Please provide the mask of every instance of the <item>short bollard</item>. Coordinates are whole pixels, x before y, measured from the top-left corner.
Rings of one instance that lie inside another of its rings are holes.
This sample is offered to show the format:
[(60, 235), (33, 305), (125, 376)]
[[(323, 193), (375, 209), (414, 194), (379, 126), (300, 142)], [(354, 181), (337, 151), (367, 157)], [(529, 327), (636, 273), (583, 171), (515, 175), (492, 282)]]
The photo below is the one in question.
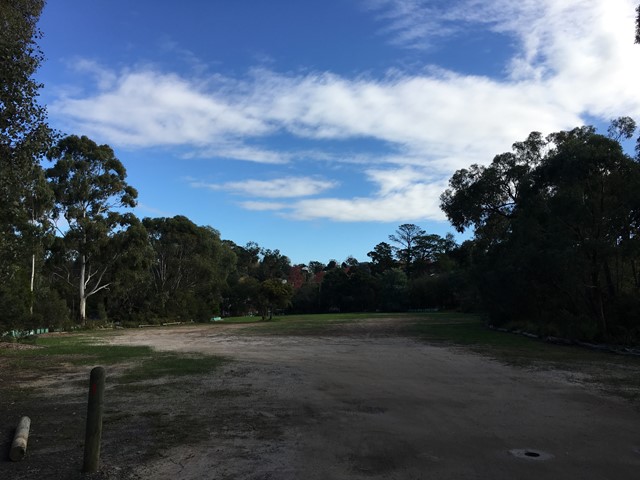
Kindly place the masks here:
[(29, 417), (24, 416), (21, 419), (16, 430), (10, 453), (10, 459), (15, 462), (20, 460), (25, 457), (26, 452), (29, 433), (31, 421)]
[(105, 376), (105, 371), (103, 367), (96, 367), (91, 370), (86, 427), (83, 472), (88, 473), (94, 473), (98, 471), (100, 454), (100, 447), (102, 428), (103, 400), (104, 396)]

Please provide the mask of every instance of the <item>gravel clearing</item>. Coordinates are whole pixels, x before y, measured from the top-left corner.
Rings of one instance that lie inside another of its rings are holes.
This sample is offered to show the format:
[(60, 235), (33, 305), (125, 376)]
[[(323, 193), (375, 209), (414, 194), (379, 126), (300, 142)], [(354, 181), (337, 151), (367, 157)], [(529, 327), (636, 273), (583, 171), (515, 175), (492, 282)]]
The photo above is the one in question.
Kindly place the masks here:
[[(602, 395), (592, 386), (569, 381), (555, 372), (514, 368), (456, 348), (430, 345), (396, 335), (375, 333), (373, 325), (338, 336), (273, 336), (239, 335), (243, 325), (213, 325), (131, 330), (109, 338), (117, 345), (148, 345), (163, 351), (193, 352), (225, 356), (233, 360), (210, 375), (188, 380), (164, 379), (139, 386), (139, 391), (123, 391), (114, 385), (108, 386), (103, 434), (102, 465), (99, 479), (427, 479), (637, 479), (640, 468), (640, 412), (624, 399)], [(50, 414), (34, 421), (35, 444), (21, 464), (0, 463), (0, 479), (87, 478), (58, 464), (54, 472), (45, 464), (66, 455), (66, 462), (83, 454), (71, 432), (60, 439), (48, 431), (53, 418), (73, 418), (69, 412), (83, 416), (83, 387), (75, 394), (66, 391)], [(49, 407), (56, 390), (56, 383), (42, 378), (30, 380), (45, 386)], [(170, 441), (150, 436), (150, 423), (167, 426), (163, 433)], [(61, 371), (58, 385), (66, 378), (78, 373)], [(17, 406), (4, 409), (17, 416)]]

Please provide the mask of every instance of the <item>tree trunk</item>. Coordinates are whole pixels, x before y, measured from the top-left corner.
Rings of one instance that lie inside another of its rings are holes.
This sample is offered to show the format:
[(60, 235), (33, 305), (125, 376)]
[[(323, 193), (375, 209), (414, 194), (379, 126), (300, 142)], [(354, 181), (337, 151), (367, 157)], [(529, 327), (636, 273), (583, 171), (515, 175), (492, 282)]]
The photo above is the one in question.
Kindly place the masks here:
[(616, 297), (617, 291), (616, 286), (613, 280), (613, 277), (610, 266), (608, 261), (604, 261), (604, 267), (605, 277), (607, 285), (607, 290), (608, 294), (612, 299)]
[(597, 260), (597, 255), (593, 255), (592, 260), (591, 282), (592, 296), (592, 301), (595, 317), (599, 325), (601, 331), (602, 337), (606, 340), (608, 336), (608, 329), (607, 320), (605, 315), (603, 295), (599, 272), (599, 264)]
[(36, 257), (35, 253), (33, 254), (32, 255), (31, 268), (30, 289), (31, 296), (30, 301), (30, 315), (33, 316), (34, 300), (33, 296), (34, 292), (34, 288), (35, 270)]
[(599, 288), (596, 293), (597, 293), (597, 300), (599, 321), (602, 334), (604, 340), (608, 340), (608, 326), (607, 321), (604, 310), (604, 304), (601, 292)]
[(80, 261), (79, 290), (79, 312), (81, 323), (84, 326), (86, 323), (86, 304), (85, 285), (86, 263), (86, 259), (85, 255), (81, 255)]

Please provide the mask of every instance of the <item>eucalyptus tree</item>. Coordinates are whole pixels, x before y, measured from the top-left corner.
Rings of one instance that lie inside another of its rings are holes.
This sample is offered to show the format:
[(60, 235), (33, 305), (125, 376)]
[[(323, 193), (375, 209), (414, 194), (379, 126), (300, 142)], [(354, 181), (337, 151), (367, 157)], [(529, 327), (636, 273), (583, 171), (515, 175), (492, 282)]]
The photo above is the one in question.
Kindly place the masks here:
[[(533, 208), (528, 202), (524, 204), (526, 211), (536, 214), (548, 231), (546, 235), (572, 252), (573, 264), (571, 269), (581, 266), (579, 286), (576, 296), (586, 308), (583, 313), (593, 319), (600, 336), (607, 338), (611, 332), (613, 324), (620, 322), (616, 306), (622, 294), (637, 298), (638, 290), (638, 236), (640, 232), (640, 165), (625, 154), (619, 143), (589, 130), (576, 129), (560, 139), (552, 138), (557, 144), (545, 163), (537, 170), (531, 193)], [(633, 134), (631, 130), (626, 133), (627, 138)]]
[(612, 335), (625, 335), (638, 329), (639, 295), (640, 225), (640, 164), (624, 152), (618, 140), (631, 138), (636, 123), (624, 117), (613, 122), (609, 130), (610, 138), (597, 134), (593, 127), (583, 127), (551, 134), (542, 141), (537, 133), (530, 151), (537, 155), (522, 155), (520, 150), (496, 156), (490, 166), (458, 170), (450, 181), (450, 187), (441, 197), (443, 209), (455, 227), (461, 231), (473, 225), (475, 232), (475, 258), (481, 295), (492, 319), (498, 322), (519, 320), (532, 323), (547, 331), (591, 338), (607, 339)]
[(52, 134), (46, 122), (46, 109), (36, 101), (42, 85), (33, 78), (42, 61), (43, 55), (36, 42), (42, 37), (37, 23), (45, 2), (41, 0), (14, 0), (0, 2), (0, 312), (0, 323), (29, 315), (35, 270), (36, 249), (44, 230), (42, 210), (47, 208), (48, 194), (42, 190), (40, 160), (50, 145)]
[(260, 259), (255, 274), (259, 281), (264, 281), (270, 279), (280, 279), (280, 280), (288, 278), (291, 267), (290, 259), (284, 255), (277, 249), (274, 250), (262, 248), (260, 251)]
[(367, 255), (371, 260), (374, 273), (380, 274), (389, 269), (396, 267), (397, 263), (394, 257), (393, 247), (389, 243), (381, 242), (376, 245), (373, 250), (367, 253)]
[(285, 279), (269, 278), (260, 283), (258, 292), (257, 303), (262, 320), (266, 320), (268, 316), (271, 321), (275, 309), (284, 309), (290, 305), (293, 294), (293, 288)]
[(147, 231), (139, 219), (132, 217), (127, 228), (116, 233), (109, 244), (110, 252), (119, 253), (106, 275), (105, 280), (110, 283), (107, 296), (104, 290), (101, 295), (105, 313), (109, 319), (119, 321), (146, 320), (154, 304), (154, 299), (152, 293), (152, 274), (151, 270), (155, 257), (154, 252), (150, 244)]
[(418, 237), (415, 243), (413, 269), (414, 277), (426, 274), (435, 274), (447, 269), (447, 255), (457, 246), (452, 234), (448, 233), (445, 237), (435, 234), (426, 234)]
[(223, 243), (218, 232), (209, 226), (198, 226), (184, 216), (176, 216), (171, 218), (145, 218), (142, 223), (146, 229), (153, 256), (151, 267), (155, 309), (157, 313), (163, 316), (177, 316), (202, 319), (218, 314), (223, 291), (226, 285), (227, 277), (236, 264), (237, 258), (228, 243)]
[(77, 288), (79, 318), (82, 323), (86, 323), (86, 307), (88, 298), (109, 287), (110, 283), (106, 281), (108, 270), (123, 252), (112, 248), (111, 238), (132, 222), (132, 214), (121, 213), (124, 208), (133, 208), (136, 204), (137, 191), (126, 183), (126, 169), (108, 145), (99, 145), (85, 136), (71, 135), (61, 139), (51, 151), (48, 157), (56, 163), (45, 172), (55, 195), (54, 217), (59, 226), (59, 234), (63, 241), (63, 246), (68, 256), (68, 262), (63, 277)]

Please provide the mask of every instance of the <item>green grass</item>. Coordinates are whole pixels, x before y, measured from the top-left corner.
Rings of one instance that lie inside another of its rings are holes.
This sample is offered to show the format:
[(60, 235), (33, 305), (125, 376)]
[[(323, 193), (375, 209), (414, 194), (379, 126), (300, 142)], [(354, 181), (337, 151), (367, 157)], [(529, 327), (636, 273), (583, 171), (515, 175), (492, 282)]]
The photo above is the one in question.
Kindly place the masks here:
[(150, 380), (172, 376), (203, 375), (213, 371), (224, 363), (225, 359), (213, 356), (187, 356), (175, 354), (157, 354), (147, 358), (133, 368), (125, 372), (119, 379), (120, 383), (129, 383)]
[(249, 323), (253, 324), (237, 332), (244, 334), (277, 335), (318, 335), (330, 332), (341, 326), (361, 321), (379, 318), (388, 318), (392, 316), (402, 316), (402, 314), (345, 313), (344, 313), (336, 314), (321, 314), (276, 316), (271, 320), (261, 321), (260, 317), (232, 317), (219, 323)]
[(129, 383), (160, 378), (167, 376), (175, 376), (196, 375), (209, 373), (226, 361), (220, 357), (199, 355), (182, 355), (157, 351), (147, 346), (130, 346), (110, 345), (105, 343), (105, 337), (113, 334), (109, 332), (95, 332), (64, 335), (50, 335), (39, 337), (33, 342), (28, 342), (39, 348), (27, 349), (0, 349), (0, 359), (6, 367), (27, 372), (32, 371), (53, 370), (63, 364), (70, 364), (78, 366), (105, 365), (124, 365), (128, 368), (117, 381)]
[(220, 321), (210, 323), (214, 324), (236, 324), (251, 323), (255, 323), (261, 321), (261, 316), (243, 316), (241, 317), (227, 317)]
[(42, 360), (53, 362), (59, 360), (76, 365), (89, 365), (97, 363), (106, 364), (113, 364), (128, 360), (147, 357), (153, 355), (153, 350), (146, 346), (118, 346), (105, 344), (101, 334), (82, 334), (42, 336), (28, 343), (39, 348), (21, 350), (6, 349), (0, 350), (0, 358), (4, 357), (10, 360), (31, 360), (37, 363)]
[(417, 319), (405, 330), (408, 334), (429, 342), (465, 347), (480, 353), (485, 353), (510, 363), (525, 366), (540, 361), (564, 363), (568, 361), (579, 361), (590, 360), (608, 361), (625, 357), (618, 357), (612, 354), (593, 351), (579, 347), (551, 344), (544, 341), (515, 334), (502, 332), (489, 329), (479, 317), (459, 314), (430, 314)]

